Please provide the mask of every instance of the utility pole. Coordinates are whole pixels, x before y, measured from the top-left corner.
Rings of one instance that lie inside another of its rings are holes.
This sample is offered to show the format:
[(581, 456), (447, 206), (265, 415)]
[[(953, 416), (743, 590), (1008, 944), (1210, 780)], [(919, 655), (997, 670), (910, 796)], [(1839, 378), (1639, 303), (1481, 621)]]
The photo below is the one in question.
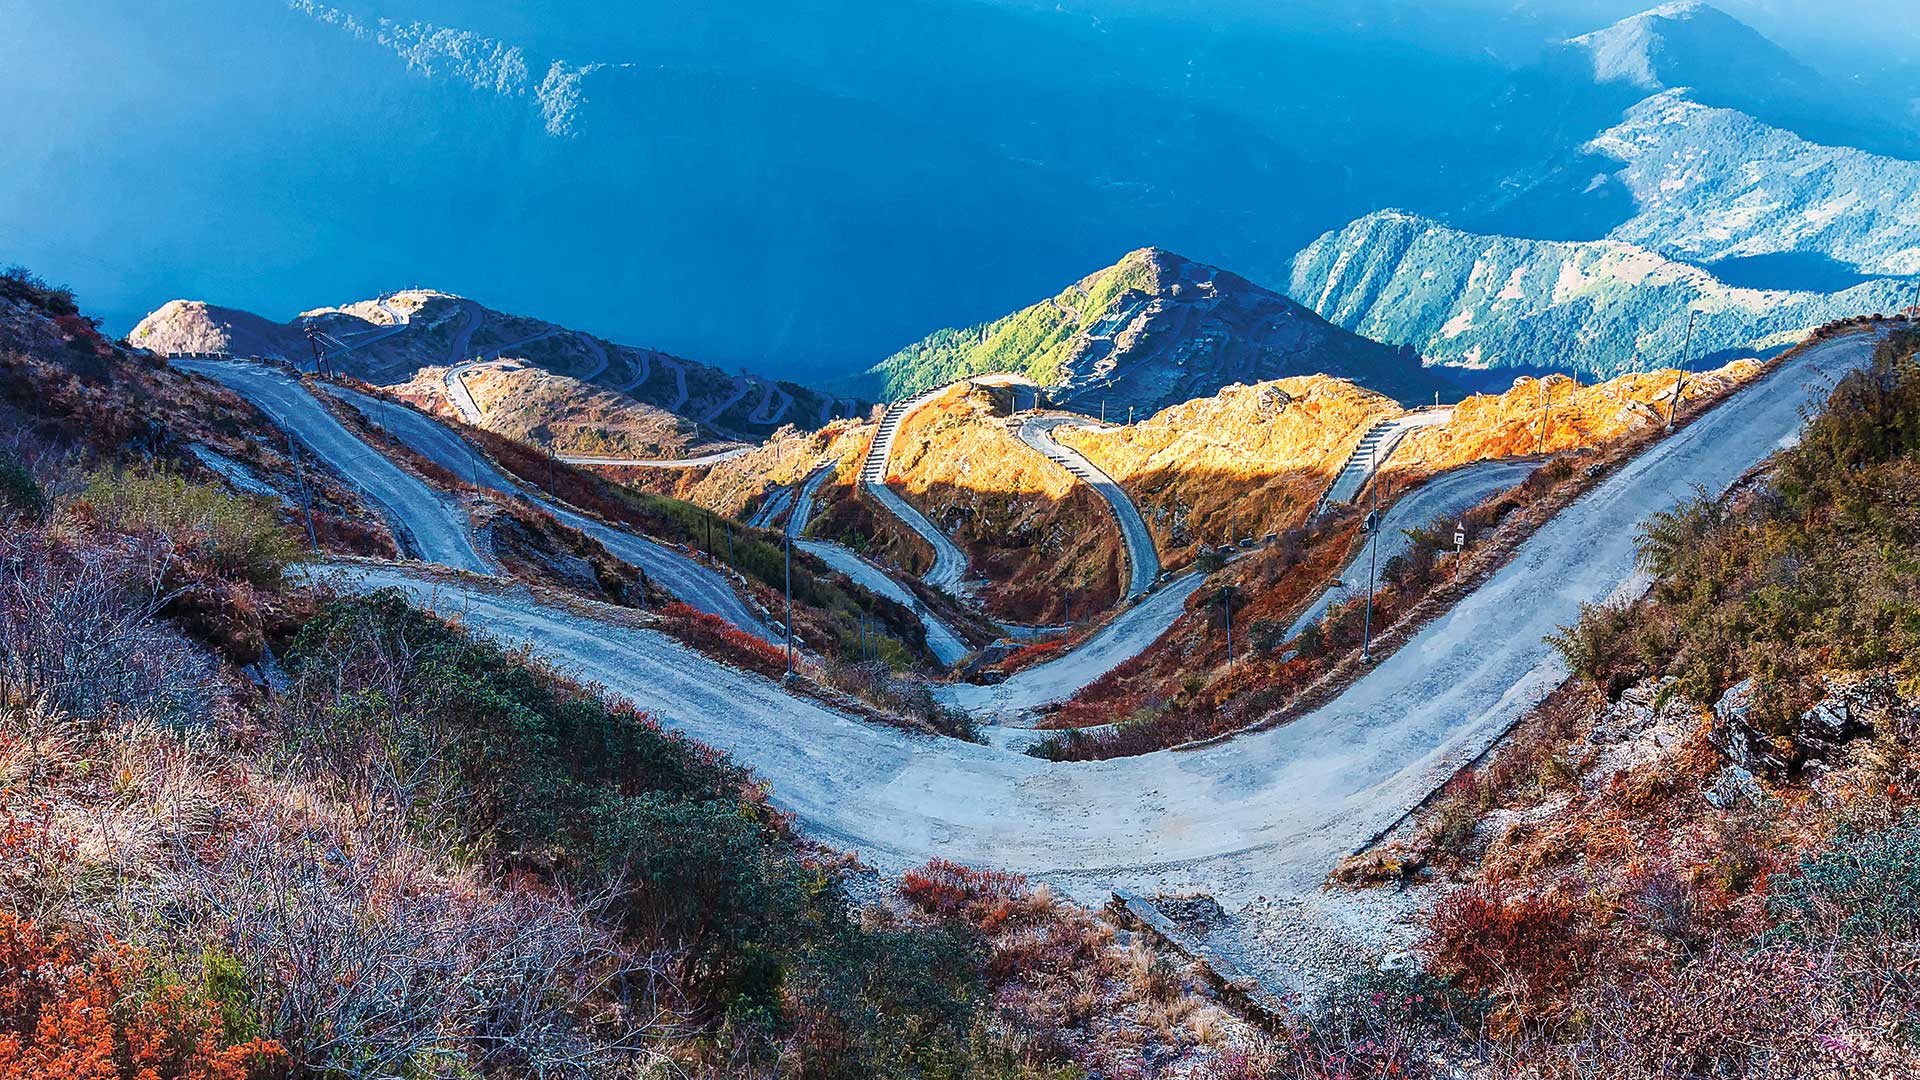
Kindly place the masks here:
[(1064, 632), (1063, 641), (1069, 645), (1071, 641), (1071, 608), (1072, 590), (1067, 590), (1064, 596)]
[(1107, 400), (1103, 397), (1101, 405), (1101, 409), (1100, 420), (1103, 425), (1106, 421)]
[(1129, 426), (1133, 425), (1135, 421), (1135, 405), (1129, 405), (1129, 417), (1128, 422)]
[(860, 637), (859, 654), (862, 662), (866, 662), (868, 651), (866, 625), (866, 614), (863, 608), (860, 612)]
[(1690, 364), (1690, 344), (1697, 311), (1690, 311), (1681, 366), (1677, 375), (1665, 430), (1670, 433), (1673, 428), (1688, 365)]
[(735, 558), (735, 554), (733, 533), (731, 527), (732, 522), (729, 518), (725, 525), (729, 556), (729, 567), (737, 570), (737, 564)]
[(302, 471), (292, 433), (288, 431), (289, 456), (294, 466), (297, 481), (301, 492), (306, 523), (312, 550), (317, 556), (319, 549), (311, 508), (311, 496)]
[(1542, 412), (1536, 454), (1544, 453), (1544, 448), (1550, 411), (1550, 387), (1544, 377), (1541, 381), (1541, 398)]
[(1231, 603), (1234, 593), (1234, 586), (1229, 583), (1222, 586), (1219, 595), (1224, 611), (1224, 620), (1226, 632), (1227, 662), (1230, 672), (1234, 663)]
[[(1378, 505), (1378, 491), (1377, 460), (1374, 463), (1374, 475), (1372, 481), (1371, 508), (1365, 524), (1370, 535), (1369, 540), (1370, 554), (1368, 588), (1363, 628), (1363, 647), (1361, 657), (1362, 663), (1371, 663), (1373, 659), (1371, 652), (1371, 628), (1377, 567), (1377, 549), (1380, 520)], [(1371, 450), (1370, 456), (1377, 459), (1378, 449)]]
[(318, 336), (318, 332), (310, 321), (304, 325), (304, 331), (314, 354), (315, 370), (316, 374), (322, 374), (325, 366), (324, 355)]
[(786, 534), (785, 539), (785, 588), (786, 600), (785, 639), (787, 662), (786, 680), (791, 681), (794, 677), (792, 616), (791, 569), (791, 555), (792, 543), (791, 534)]

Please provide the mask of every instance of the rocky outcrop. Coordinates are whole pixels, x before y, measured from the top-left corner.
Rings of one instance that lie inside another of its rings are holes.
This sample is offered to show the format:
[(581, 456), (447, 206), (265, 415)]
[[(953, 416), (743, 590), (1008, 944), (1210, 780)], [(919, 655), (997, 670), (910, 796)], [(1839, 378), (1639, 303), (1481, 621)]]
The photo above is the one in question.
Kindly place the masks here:
[(1914, 703), (1903, 700), (1893, 680), (1885, 675), (1837, 675), (1828, 679), (1824, 697), (1800, 714), (1788, 730), (1776, 733), (1760, 730), (1753, 721), (1761, 686), (1751, 677), (1729, 688), (1713, 706), (1710, 738), (1716, 748), (1735, 766), (1753, 773), (1784, 776), (1810, 762), (1830, 757), (1842, 744), (1863, 735), (1881, 731), (1912, 731), (1920, 717)]

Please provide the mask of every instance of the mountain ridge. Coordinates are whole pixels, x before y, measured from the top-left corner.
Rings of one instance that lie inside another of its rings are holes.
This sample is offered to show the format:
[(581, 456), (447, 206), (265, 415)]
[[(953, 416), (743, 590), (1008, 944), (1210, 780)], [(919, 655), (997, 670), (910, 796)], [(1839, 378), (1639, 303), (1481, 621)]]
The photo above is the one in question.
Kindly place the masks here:
[(1149, 414), (1174, 403), (1214, 394), (1224, 386), (1303, 374), (1342, 376), (1404, 400), (1421, 400), (1443, 384), (1419, 368), (1418, 357), (1345, 332), (1288, 298), (1230, 272), (1154, 247), (1139, 248), (1047, 299), (988, 322), (939, 330), (893, 354), (851, 382), (853, 386), (880, 387), (893, 399), (970, 375), (1014, 371), (1048, 388), (1054, 403), (1082, 412), (1130, 408)]
[(739, 374), (653, 349), (617, 344), (546, 320), (501, 312), (464, 297), (433, 290), (409, 289), (343, 305), (309, 309), (283, 324), (245, 310), (186, 300), (171, 300), (148, 315), (128, 334), (129, 343), (163, 353), (220, 351), (280, 358), (307, 365), (313, 355), (304, 330), (310, 325), (351, 347), (334, 353), (331, 363), (342, 372), (378, 385), (397, 386), (413, 380), (423, 369), (444, 367), (477, 359), (514, 358), (576, 381), (596, 393), (612, 391), (642, 405), (676, 414), (715, 434), (746, 438), (763, 437), (788, 424), (807, 429), (858, 411), (861, 402), (825, 395), (792, 382)]
[(1378, 211), (1326, 234), (1302, 251), (1293, 268), (1290, 293), (1303, 304), (1350, 331), (1418, 349), (1428, 362), (1479, 368), (1544, 368), (1606, 377), (1683, 359), (1689, 313), (1697, 312), (1691, 356), (1699, 361), (1727, 350), (1769, 352), (1791, 343), (1801, 332), (1843, 314), (1895, 309), (1907, 291), (1905, 283), (1881, 279), (1836, 294), (1733, 288), (1702, 268), (1620, 240), (1543, 241), (1468, 232), (1413, 213)]

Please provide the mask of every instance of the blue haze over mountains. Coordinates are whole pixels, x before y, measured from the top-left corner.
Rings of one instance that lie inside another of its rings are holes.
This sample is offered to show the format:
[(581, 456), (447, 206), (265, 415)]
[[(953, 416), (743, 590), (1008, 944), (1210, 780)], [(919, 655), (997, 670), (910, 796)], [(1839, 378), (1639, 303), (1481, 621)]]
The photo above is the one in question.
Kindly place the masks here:
[[(818, 381), (861, 370), (935, 328), (985, 321), (1046, 296), (1133, 248), (1158, 245), (1284, 291), (1296, 252), (1371, 211), (1397, 207), (1467, 230), (1547, 240), (1596, 240), (1634, 213), (1630, 194), (1592, 179), (1606, 168), (1583, 145), (1659, 87), (1690, 85), (1695, 98), (1819, 142), (1920, 159), (1909, 83), (1914, 35), (1893, 3), (1726, 5), (1793, 49), (1711, 9), (1667, 29), (1657, 87), (1599, 73), (1590, 55), (1556, 43), (1634, 13), (1633, 2), (1267, 4), (1189, 2), (991, 3), (980, 0), (583, 4), (387, 0), (332, 5), (216, 0), (179, 5), (26, 0), (0, 44), (15, 102), (0, 118), (0, 257), (69, 283), (119, 333), (166, 299), (186, 295), (286, 319), (296, 311), (418, 284), (717, 364)], [(1725, 280), (1760, 287), (1840, 289), (1866, 276), (1812, 249), (1728, 261)]]

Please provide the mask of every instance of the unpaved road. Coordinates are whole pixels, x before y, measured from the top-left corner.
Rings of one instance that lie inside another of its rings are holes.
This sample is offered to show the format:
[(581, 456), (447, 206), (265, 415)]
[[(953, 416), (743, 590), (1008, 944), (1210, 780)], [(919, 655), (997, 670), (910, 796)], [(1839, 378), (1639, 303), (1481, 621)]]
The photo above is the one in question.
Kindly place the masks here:
[[(1564, 669), (1541, 638), (1577, 617), (1579, 604), (1638, 592), (1633, 543), (1638, 522), (1688, 496), (1695, 485), (1721, 491), (1752, 464), (1798, 436), (1801, 406), (1818, 387), (1867, 358), (1872, 341), (1853, 337), (1813, 349), (1621, 468), (1535, 534), (1505, 568), (1328, 705), (1286, 725), (1192, 750), (1089, 763), (1056, 764), (979, 745), (903, 734), (785, 696), (771, 681), (729, 672), (646, 631), (624, 631), (589, 617), (465, 589), (442, 586), (433, 602), (482, 631), (520, 642), (634, 700), (672, 726), (731, 752), (770, 781), (776, 803), (793, 811), (808, 830), (881, 866), (896, 868), (935, 856), (1038, 875), (1086, 901), (1103, 901), (1110, 888), (1203, 889), (1234, 908), (1263, 896), (1311, 894), (1335, 860), (1392, 822), (1563, 680)], [(406, 571), (361, 571), (371, 583), (406, 579)]]
[[(1411, 546), (1405, 530), (1423, 527), (1440, 517), (1457, 515), (1496, 493), (1518, 484), (1540, 466), (1540, 460), (1477, 462), (1430, 479), (1393, 503), (1381, 517), (1378, 558), (1380, 566)], [(1296, 637), (1307, 625), (1320, 619), (1333, 604), (1365, 593), (1369, 554), (1364, 547), (1341, 575), (1293, 624), (1286, 637)]]
[(372, 421), (412, 449), (471, 483), (537, 503), (565, 524), (594, 537), (616, 557), (643, 570), (671, 595), (697, 609), (726, 619), (736, 626), (770, 641), (776, 639), (770, 627), (744, 603), (724, 576), (680, 552), (658, 542), (626, 532), (581, 512), (505, 475), (452, 430), (416, 410), (343, 387), (329, 386), (327, 390), (350, 402)]
[(888, 573), (845, 546), (827, 541), (797, 539), (811, 519), (818, 489), (835, 473), (837, 466), (830, 464), (816, 469), (799, 488), (794, 498), (794, 507), (785, 525), (785, 533), (797, 545), (869, 590), (903, 605), (917, 617), (924, 629), (928, 648), (942, 664), (950, 667), (971, 652), (966, 642), (930, 609)]
[(1146, 593), (1159, 575), (1161, 567), (1151, 533), (1132, 500), (1121, 486), (1078, 451), (1055, 441), (1051, 432), (1061, 427), (1090, 427), (1095, 425), (1080, 417), (1042, 416), (1024, 420), (1019, 429), (1019, 437), (1024, 443), (1060, 464), (1076, 477), (1085, 481), (1108, 503), (1122, 532), (1129, 560), (1128, 598)]
[(911, 398), (890, 405), (883, 417), (861, 468), (861, 486), (878, 500), (886, 510), (919, 535), (934, 549), (934, 560), (922, 577), (927, 584), (955, 594), (959, 592), (969, 562), (964, 552), (940, 529), (908, 501), (893, 491), (886, 483), (892, 450), (900, 430), (914, 413), (949, 390), (954, 383), (925, 391)]
[(1206, 576), (1193, 571), (1169, 582), (1157, 592), (1124, 610), (1089, 638), (1058, 659), (1020, 671), (1000, 684), (991, 686), (957, 683), (936, 687), (936, 695), (941, 701), (996, 724), (1020, 727), (1041, 709), (1064, 701), (1122, 663), (1146, 650), (1184, 614), (1186, 601), (1203, 585)]
[(476, 427), (484, 425), (484, 416), (464, 382), (465, 371), (478, 364), (478, 360), (453, 365), (445, 372), (443, 379), (449, 398), (465, 422)]
[(934, 549), (935, 559), (921, 578), (929, 585), (957, 595), (960, 590), (968, 564), (967, 556), (948, 536), (914, 506), (883, 482), (863, 485), (887, 510), (927, 541)]
[(299, 382), (278, 368), (238, 361), (175, 360), (173, 366), (215, 379), (249, 400), (323, 460), (343, 479), (384, 510), (396, 532), (414, 547), (422, 560), (477, 573), (491, 573), (492, 566), (474, 547), (466, 514), (415, 476), (404, 471), (344, 427)]

